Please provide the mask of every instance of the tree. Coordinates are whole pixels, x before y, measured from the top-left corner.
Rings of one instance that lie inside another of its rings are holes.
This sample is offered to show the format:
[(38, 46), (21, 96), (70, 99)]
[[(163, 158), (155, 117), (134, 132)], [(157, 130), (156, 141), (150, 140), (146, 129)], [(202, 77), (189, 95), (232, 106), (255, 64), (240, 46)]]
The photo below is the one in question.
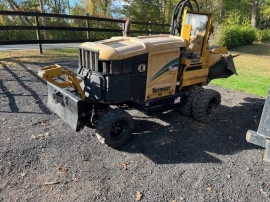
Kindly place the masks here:
[(262, 0), (259, 2), (258, 21), (258, 27), (259, 29), (263, 29), (270, 28), (270, 0)]
[(252, 11), (251, 26), (255, 28), (256, 28), (257, 24), (258, 14), (258, 0), (253, 0), (253, 7)]
[(154, 0), (151, 1), (147, 0), (124, 0), (125, 4), (123, 7), (122, 14), (126, 16), (127, 17), (131, 18), (132, 21), (142, 21), (146, 22), (151, 20), (158, 23), (158, 22), (162, 22), (166, 21), (164, 19), (165, 7), (164, 1)]
[[(14, 0), (7, 0), (7, 2), (12, 10), (15, 11), (23, 11), (23, 10), (19, 4), (16, 4), (18, 3)], [(21, 20), (23, 24), (28, 24), (30, 27), (32, 24), (32, 23), (28, 18), (27, 16), (19, 16), (19, 17)]]
[(112, 17), (111, 13), (111, 9), (113, 0), (82, 0), (80, 3), (80, 5), (85, 6), (87, 13), (91, 16), (108, 17)]
[[(44, 9), (43, 0), (39, 0), (40, 7), (39, 5), (40, 9), (40, 12), (43, 13), (44, 13)], [(48, 40), (49, 38), (47, 30), (44, 30), (44, 36), (45, 40)], [(46, 21), (45, 17), (42, 17), (42, 25), (45, 26), (46, 26)]]

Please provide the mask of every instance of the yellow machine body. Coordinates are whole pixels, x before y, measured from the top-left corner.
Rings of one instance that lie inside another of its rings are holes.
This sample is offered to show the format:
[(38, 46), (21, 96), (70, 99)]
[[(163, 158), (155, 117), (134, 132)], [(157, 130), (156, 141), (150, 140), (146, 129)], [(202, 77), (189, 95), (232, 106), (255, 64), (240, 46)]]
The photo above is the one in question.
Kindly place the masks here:
[[(206, 85), (213, 79), (222, 78), (226, 78), (236, 73), (233, 61), (233, 57), (225, 47), (209, 47), (208, 40), (212, 24), (211, 20), (212, 18), (211, 14), (191, 11), (184, 11), (180, 37), (166, 34), (158, 35), (132, 37), (122, 36), (94, 42), (86, 42), (81, 44), (78, 49), (78, 57), (79, 63), (77, 71), (77, 75), (68, 70), (64, 70), (60, 65), (53, 65), (39, 69), (39, 76), (48, 81), (48, 106), (74, 129), (78, 130), (87, 124), (96, 125), (98, 118), (102, 112), (106, 111), (110, 105), (115, 105), (119, 107), (126, 107), (138, 109), (149, 115), (180, 107), (186, 103), (186, 111), (190, 113), (192, 101), (196, 94), (202, 91), (201, 86)], [(220, 101), (220, 95), (212, 92), (217, 107)], [(66, 81), (59, 81), (58, 78), (62, 75), (66, 75)], [(66, 87), (73, 87), (73, 91), (69, 91)], [(196, 120), (201, 121), (199, 115)]]

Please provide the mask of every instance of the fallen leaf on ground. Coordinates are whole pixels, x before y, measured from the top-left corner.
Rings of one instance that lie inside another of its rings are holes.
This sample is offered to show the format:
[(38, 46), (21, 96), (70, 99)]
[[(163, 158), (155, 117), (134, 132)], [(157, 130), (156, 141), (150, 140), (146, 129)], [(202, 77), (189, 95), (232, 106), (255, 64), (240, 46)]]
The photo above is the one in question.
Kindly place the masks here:
[(58, 170), (62, 172), (67, 172), (68, 169), (66, 167), (58, 166), (57, 169)]
[(127, 164), (128, 166), (129, 162), (123, 162), (121, 163), (121, 167), (123, 170), (127, 170)]
[(181, 201), (185, 200), (185, 199), (182, 195), (180, 198)]
[(51, 135), (49, 132), (45, 132), (47, 133), (37, 135), (33, 135), (32, 134), (31, 139), (39, 139), (43, 140)]
[(79, 180), (75, 177), (72, 177), (72, 181), (77, 182)]
[(59, 182), (60, 181), (55, 181), (47, 182), (47, 181), (43, 184), (48, 185), (58, 184)]
[(43, 122), (42, 121), (41, 126), (46, 126), (50, 125), (49, 122)]
[(40, 134), (36, 137), (43, 140), (44, 138), (45, 140), (45, 135), (44, 134)]
[(212, 187), (209, 186), (205, 189), (210, 192), (212, 191)]
[(96, 189), (95, 188), (95, 192), (94, 190), (95, 194), (99, 195), (100, 193), (100, 191)]
[(79, 157), (78, 160), (79, 161), (81, 162), (85, 160), (85, 158), (83, 157)]
[(24, 177), (28, 174), (26, 173), (21, 173), (21, 176)]
[(33, 135), (32, 134), (31, 139), (36, 139), (36, 137), (37, 136)]
[(137, 191), (136, 194), (136, 200), (138, 201), (142, 199), (143, 194), (139, 191)]

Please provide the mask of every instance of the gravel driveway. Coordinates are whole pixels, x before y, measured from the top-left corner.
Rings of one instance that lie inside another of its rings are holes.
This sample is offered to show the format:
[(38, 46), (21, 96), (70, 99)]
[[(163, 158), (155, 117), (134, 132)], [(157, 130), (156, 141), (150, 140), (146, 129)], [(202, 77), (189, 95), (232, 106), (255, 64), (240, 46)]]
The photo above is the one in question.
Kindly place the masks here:
[[(207, 86), (220, 92), (222, 96), (222, 104), (220, 108), (219, 115), (213, 122), (206, 124), (199, 123), (174, 111), (150, 117), (136, 111), (128, 111), (135, 118), (135, 127), (132, 138), (128, 143), (117, 149), (112, 149), (101, 144), (93, 134), (93, 130), (88, 128), (76, 133), (57, 116), (50, 112), (46, 105), (47, 90), (46, 83), (37, 76), (38, 69), (46, 64), (19, 64), (15, 66), (7, 65), (0, 61), (0, 197), (0, 201), (107, 201), (126, 202), (139, 200), (144, 201), (168, 201), (172, 202), (185, 201), (197, 202), (204, 201), (270, 201), (270, 164), (262, 160), (264, 149), (246, 142), (245, 136), (248, 129), (257, 130), (265, 99), (239, 92), (214, 86)], [(77, 61), (63, 61), (58, 63), (73, 70), (77, 67)]]

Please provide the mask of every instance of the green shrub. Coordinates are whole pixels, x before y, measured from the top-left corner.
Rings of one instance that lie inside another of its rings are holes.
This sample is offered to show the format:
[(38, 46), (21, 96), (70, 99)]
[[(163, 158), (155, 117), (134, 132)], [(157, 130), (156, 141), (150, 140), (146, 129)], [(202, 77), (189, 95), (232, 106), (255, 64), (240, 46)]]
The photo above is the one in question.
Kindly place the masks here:
[(256, 41), (261, 42), (270, 42), (270, 29), (266, 29), (262, 30), (256, 30)]
[(228, 25), (224, 27), (223, 34), (221, 38), (220, 44), (223, 46), (225, 46), (230, 49), (231, 48), (239, 47), (239, 46), (251, 44), (255, 41), (256, 37), (256, 30), (252, 28), (247, 26), (235, 25)]
[(243, 27), (242, 26), (241, 31), (243, 38), (243, 44), (240, 45), (248, 45), (253, 43), (256, 39), (256, 29), (249, 27), (245, 26), (247, 27)]
[(238, 47), (244, 45), (252, 44), (256, 39), (256, 29), (252, 28), (251, 28), (250, 24), (251, 24), (250, 18), (248, 16), (244, 16), (236, 10), (229, 13), (226, 17), (226, 18), (222, 24), (222, 35), (220, 41), (220, 45), (226, 46), (228, 48), (233, 48)]

